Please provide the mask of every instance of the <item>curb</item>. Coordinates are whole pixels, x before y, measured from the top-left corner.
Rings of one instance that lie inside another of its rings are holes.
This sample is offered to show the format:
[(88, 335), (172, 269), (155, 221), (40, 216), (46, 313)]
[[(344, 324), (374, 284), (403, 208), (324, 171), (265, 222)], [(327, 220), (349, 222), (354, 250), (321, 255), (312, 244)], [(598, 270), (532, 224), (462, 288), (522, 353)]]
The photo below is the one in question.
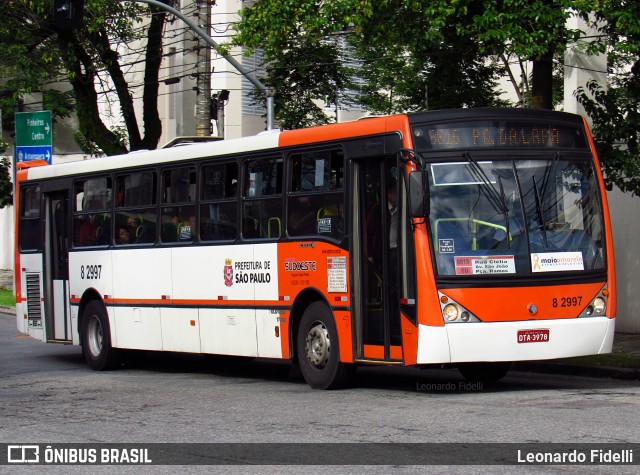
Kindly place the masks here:
[(554, 363), (548, 362), (518, 362), (513, 364), (512, 369), (514, 371), (541, 373), (550, 374), (561, 374), (573, 376), (578, 376), (598, 378), (604, 378), (633, 381), (640, 381), (640, 369), (634, 368), (623, 368), (606, 366), (586, 365), (582, 365), (558, 362)]
[(0, 313), (4, 313), (16, 315), (16, 311), (15, 307), (11, 306), (0, 306)]

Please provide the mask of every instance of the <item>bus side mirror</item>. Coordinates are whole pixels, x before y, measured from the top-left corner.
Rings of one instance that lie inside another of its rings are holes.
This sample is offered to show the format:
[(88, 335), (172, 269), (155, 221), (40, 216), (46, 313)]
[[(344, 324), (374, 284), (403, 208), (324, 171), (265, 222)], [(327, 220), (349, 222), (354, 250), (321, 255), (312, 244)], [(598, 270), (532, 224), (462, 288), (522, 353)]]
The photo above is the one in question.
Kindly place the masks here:
[(409, 200), (411, 216), (415, 218), (425, 218), (429, 213), (429, 208), (430, 202), (429, 198), (428, 177), (428, 172), (424, 170), (412, 171), (409, 176)]

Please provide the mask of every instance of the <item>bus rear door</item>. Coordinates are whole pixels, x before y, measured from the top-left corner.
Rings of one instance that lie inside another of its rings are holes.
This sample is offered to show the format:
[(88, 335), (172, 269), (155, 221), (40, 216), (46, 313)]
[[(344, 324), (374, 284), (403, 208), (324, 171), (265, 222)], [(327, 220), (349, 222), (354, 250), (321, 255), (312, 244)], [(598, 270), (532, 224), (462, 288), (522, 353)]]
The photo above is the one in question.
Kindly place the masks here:
[(45, 278), (44, 295), (46, 341), (71, 343), (71, 332), (69, 298), (69, 257), (68, 252), (70, 235), (69, 224), (69, 194), (67, 190), (44, 193), (45, 217), (44, 263)]

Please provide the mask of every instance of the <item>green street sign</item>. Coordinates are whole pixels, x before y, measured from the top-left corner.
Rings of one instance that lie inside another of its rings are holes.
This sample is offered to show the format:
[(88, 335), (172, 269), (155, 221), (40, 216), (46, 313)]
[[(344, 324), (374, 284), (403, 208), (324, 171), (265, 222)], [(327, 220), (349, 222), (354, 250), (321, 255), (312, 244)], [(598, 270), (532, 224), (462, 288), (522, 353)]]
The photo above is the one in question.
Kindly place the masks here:
[(52, 146), (52, 120), (51, 111), (39, 111), (37, 112), (19, 112), (15, 114), (16, 138), (16, 146)]
[(44, 160), (51, 164), (52, 156), (52, 136), (53, 136), (51, 111), (39, 111), (37, 112), (19, 112), (15, 114), (16, 142), (16, 158), (18, 162), (34, 160)]

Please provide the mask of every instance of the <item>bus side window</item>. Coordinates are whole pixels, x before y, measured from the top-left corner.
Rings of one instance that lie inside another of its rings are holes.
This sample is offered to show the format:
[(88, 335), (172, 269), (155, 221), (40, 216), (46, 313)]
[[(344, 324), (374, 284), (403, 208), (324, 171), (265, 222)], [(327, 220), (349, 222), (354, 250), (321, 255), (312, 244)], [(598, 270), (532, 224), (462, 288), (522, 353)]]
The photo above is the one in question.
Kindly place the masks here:
[(156, 204), (157, 181), (155, 172), (148, 171), (121, 175), (116, 178), (117, 202), (117, 211), (114, 232), (114, 237), (116, 244), (151, 244), (155, 242), (157, 230)]
[(277, 239), (281, 237), (282, 231), (282, 189), (283, 161), (281, 157), (255, 159), (246, 162), (244, 172), (243, 205), (242, 236), (248, 239)]
[(22, 188), (20, 193), (21, 205), (19, 239), (20, 250), (36, 250), (40, 248), (41, 240), (40, 203), (40, 191), (38, 185)]
[(112, 191), (112, 182), (111, 177), (99, 177), (76, 181), (74, 185), (74, 201), (75, 205), (73, 217), (73, 247), (79, 247), (109, 244), (110, 211)]
[(237, 233), (237, 214), (238, 206), (237, 202), (238, 166), (235, 161), (222, 163), (206, 164), (200, 169), (200, 190), (199, 225), (200, 239), (204, 241), (224, 241), (235, 240)]
[(310, 236), (315, 235), (337, 239), (342, 239), (344, 232), (344, 223), (343, 219), (344, 197), (343, 187), (344, 177), (344, 153), (340, 150), (327, 150), (300, 153), (292, 155), (290, 159), (291, 171), (290, 175), (289, 192), (287, 198), (287, 231), (289, 236)]

